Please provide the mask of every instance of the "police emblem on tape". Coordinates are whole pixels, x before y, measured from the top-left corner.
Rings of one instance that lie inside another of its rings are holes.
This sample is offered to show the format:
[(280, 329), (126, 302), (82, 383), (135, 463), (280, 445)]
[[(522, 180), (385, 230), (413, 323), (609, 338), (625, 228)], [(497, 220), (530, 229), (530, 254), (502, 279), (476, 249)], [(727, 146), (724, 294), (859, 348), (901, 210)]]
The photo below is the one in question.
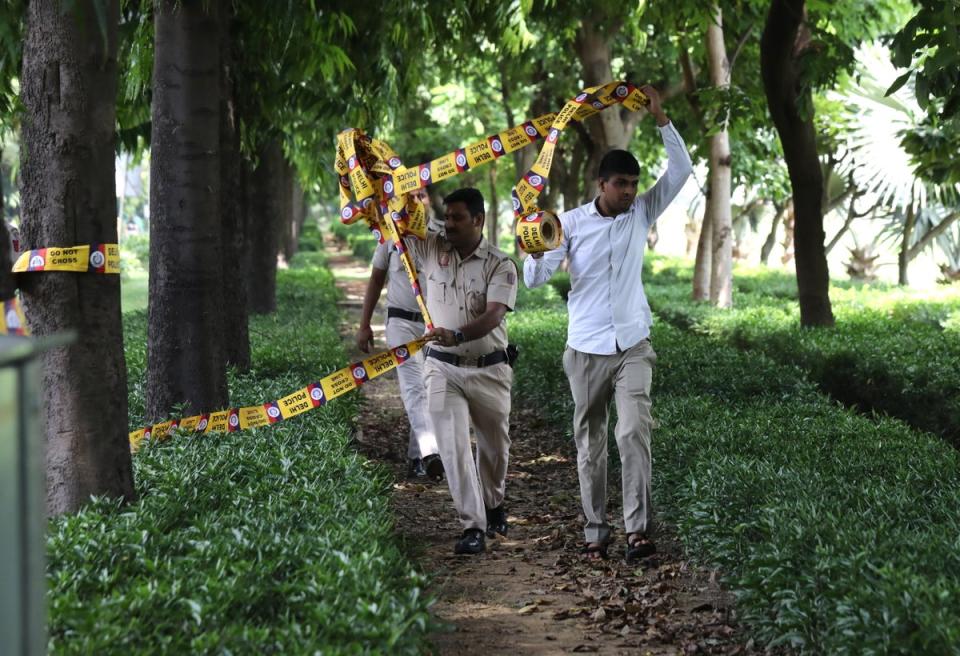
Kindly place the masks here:
[(103, 253), (99, 251), (93, 251), (90, 255), (89, 260), (91, 265), (95, 268), (102, 268), (105, 262), (105, 258)]
[(388, 194), (392, 193), (394, 189), (394, 186), (392, 181), (389, 180), (384, 183), (383, 189), (384, 187), (384, 192)]

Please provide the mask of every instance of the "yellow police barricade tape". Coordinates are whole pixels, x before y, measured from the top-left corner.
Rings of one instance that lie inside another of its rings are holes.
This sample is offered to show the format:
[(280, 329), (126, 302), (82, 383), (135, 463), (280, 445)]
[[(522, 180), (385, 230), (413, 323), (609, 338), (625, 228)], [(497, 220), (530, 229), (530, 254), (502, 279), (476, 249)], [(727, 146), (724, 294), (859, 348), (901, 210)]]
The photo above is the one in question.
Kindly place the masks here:
[(93, 244), (70, 247), (50, 247), (25, 251), (19, 256), (12, 269), (13, 273), (22, 273), (43, 271), (86, 272), (113, 274), (120, 274), (120, 257), (118, 244)]
[(160, 440), (164, 439), (178, 429), (198, 433), (223, 433), (271, 425), (317, 408), (359, 387), (363, 384), (401, 365), (420, 351), (427, 340), (421, 338), (376, 354), (341, 369), (284, 397), (257, 405), (230, 409), (166, 421), (129, 432), (130, 449), (135, 452), (143, 441), (151, 438)]
[[(424, 239), (426, 221), (422, 218), (423, 206), (408, 195), (417, 189), (448, 178), (527, 146), (545, 136), (545, 143), (534, 164), (515, 185), (511, 193), (517, 221), (536, 214), (521, 236), (519, 225), (516, 229), (520, 247), (535, 249), (527, 252), (540, 252), (558, 247), (562, 238), (562, 230), (555, 214), (545, 220), (535, 202), (547, 183), (559, 135), (571, 121), (580, 121), (609, 107), (620, 104), (632, 111), (640, 109), (649, 99), (633, 85), (624, 81), (613, 82), (584, 89), (557, 113), (546, 114), (414, 167), (407, 167), (387, 143), (370, 137), (355, 129), (344, 130), (339, 136), (335, 164), (338, 175), (341, 204), (341, 221), (350, 224), (363, 218), (379, 242), (390, 237), (403, 249), (399, 237), (410, 234)], [(404, 257), (404, 264), (425, 318), (429, 321), (412, 264)]]
[(30, 334), (20, 302), (18, 298), (13, 298), (2, 302), (2, 316), (0, 316), (0, 334), (25, 336)]
[[(536, 202), (547, 183), (559, 134), (565, 129), (571, 120), (580, 121), (609, 107), (620, 104), (632, 111), (637, 111), (648, 102), (647, 97), (633, 85), (624, 81), (616, 81), (586, 89), (565, 104), (552, 123), (543, 147), (533, 165), (521, 178), (514, 187), (511, 193), (515, 216), (521, 223), (524, 218), (537, 215), (541, 210), (536, 206)], [(541, 247), (538, 241), (531, 246)]]

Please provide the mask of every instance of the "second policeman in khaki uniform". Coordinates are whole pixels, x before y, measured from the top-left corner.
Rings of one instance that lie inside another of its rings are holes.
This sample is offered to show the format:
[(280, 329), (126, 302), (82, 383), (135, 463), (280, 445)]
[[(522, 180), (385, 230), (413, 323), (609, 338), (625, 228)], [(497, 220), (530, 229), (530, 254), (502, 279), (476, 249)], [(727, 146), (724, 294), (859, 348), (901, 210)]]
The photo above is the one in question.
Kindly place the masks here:
[[(459, 554), (477, 554), (485, 550), (485, 537), (508, 531), (503, 504), (509, 452), (509, 416), (511, 404), (512, 369), (508, 360), (505, 314), (514, 308), (517, 290), (517, 270), (512, 260), (483, 237), (484, 198), (477, 189), (463, 188), (445, 197), (445, 236), (431, 235), (424, 241), (407, 240), (408, 246), (416, 251), (422, 266), (420, 281), (426, 288), (427, 307), (436, 328), (426, 334), (434, 339), (425, 349), (424, 380), (428, 411), (433, 424), (451, 495), (464, 530), (453, 551)], [(472, 450), (469, 430), (472, 421), (476, 437), (476, 461)]]

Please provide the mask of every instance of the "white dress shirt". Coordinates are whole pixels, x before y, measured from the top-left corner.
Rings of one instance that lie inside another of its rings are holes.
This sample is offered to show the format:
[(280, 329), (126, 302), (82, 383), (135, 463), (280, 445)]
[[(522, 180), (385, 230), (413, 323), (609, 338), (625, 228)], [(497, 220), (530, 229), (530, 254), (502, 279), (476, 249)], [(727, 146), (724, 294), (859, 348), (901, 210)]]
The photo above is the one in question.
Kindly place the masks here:
[(560, 215), (563, 234), (562, 244), (539, 259), (528, 257), (524, 260), (524, 282), (531, 289), (547, 282), (564, 258), (568, 256), (571, 288), (568, 300), (569, 323), (567, 345), (580, 352), (607, 355), (628, 349), (649, 336), (652, 318), (641, 280), (643, 259), (649, 229), (681, 189), (692, 171), (692, 163), (684, 142), (672, 123), (659, 127), (668, 158), (667, 170), (650, 189), (636, 197), (629, 210), (615, 217), (603, 217), (597, 209), (596, 200)]

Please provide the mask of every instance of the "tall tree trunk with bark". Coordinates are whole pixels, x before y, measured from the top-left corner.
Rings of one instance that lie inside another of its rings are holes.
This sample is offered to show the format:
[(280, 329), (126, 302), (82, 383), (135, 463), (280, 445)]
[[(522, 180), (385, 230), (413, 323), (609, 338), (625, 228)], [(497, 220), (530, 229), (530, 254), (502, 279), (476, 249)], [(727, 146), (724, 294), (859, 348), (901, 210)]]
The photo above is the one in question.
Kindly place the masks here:
[(249, 370), (251, 364), (247, 309), (246, 230), (244, 223), (244, 193), (242, 181), (240, 138), (237, 122), (234, 88), (235, 61), (232, 55), (231, 22), (233, 18), (231, 0), (222, 0), (220, 25), (221, 29), (220, 54), (221, 58), (220, 81), (220, 199), (223, 300), (223, 345), (226, 364), (243, 371)]
[[(626, 149), (639, 120), (646, 114), (645, 110), (631, 112), (620, 106), (611, 107), (583, 121), (592, 142), (587, 158), (583, 165), (583, 186), (581, 197), (582, 202), (592, 199), (597, 193), (596, 183), (599, 163), (604, 154), (611, 149)], [(583, 79), (586, 86), (603, 84), (613, 80), (612, 66), (611, 43), (622, 28), (622, 24), (600, 25), (588, 17), (582, 19), (574, 40), (574, 45), (582, 70)]]
[(835, 324), (829, 294), (829, 274), (825, 252), (822, 205), (823, 183), (812, 116), (800, 115), (801, 93), (805, 95), (803, 104), (812, 108), (809, 88), (802, 90), (800, 75), (801, 59), (810, 42), (809, 30), (804, 26), (805, 0), (772, 0), (761, 41), (761, 73), (769, 108), (781, 141), (791, 181), (795, 213), (795, 253), (801, 324), (805, 326), (822, 326)]
[[(66, 13), (60, 0), (33, 0), (29, 3), (21, 80), (24, 111), (21, 157), (22, 191), (22, 237), (26, 248), (116, 242), (115, 137), (119, 0), (102, 3), (103, 23), (98, 23), (94, 0), (80, 0)], [(121, 320), (119, 275), (52, 272), (27, 274), (20, 280), (28, 324), (36, 337), (71, 331), (77, 335), (73, 342), (42, 354), (42, 386), (45, 411), (47, 507), (50, 514), (71, 513), (96, 494), (133, 500), (134, 494), (127, 421), (127, 383)]]
[(280, 233), (279, 237), (280, 251), (284, 265), (288, 265), (296, 251), (297, 245), (295, 239), (296, 231), (293, 207), (294, 169), (287, 159), (283, 157), (282, 162), (280, 186)]
[[(709, 172), (711, 193), (708, 198), (708, 213), (711, 217), (712, 241), (710, 300), (717, 307), (726, 308), (732, 307), (732, 266), (733, 240), (731, 196), (732, 172), (728, 130), (724, 126), (723, 130), (709, 137)], [(722, 14), (718, 5), (714, 4), (712, 8), (713, 17), (709, 23), (706, 36), (708, 65), (711, 84), (718, 89), (728, 89), (730, 84), (730, 67), (725, 48), (722, 24)]]
[(0, 174), (0, 302), (13, 298), (16, 290), (16, 282), (11, 271), (13, 265), (11, 249), (7, 246), (11, 244), (11, 237), (8, 230), (4, 210), (4, 201), (3, 176)]
[(217, 2), (158, 0), (155, 5), (155, 38), (152, 105), (150, 262), (146, 406), (150, 421), (165, 417), (179, 404), (184, 403), (187, 415), (217, 410), (228, 405), (223, 342), (222, 221), (220, 210), (220, 44), (219, 7)]
[(713, 219), (710, 212), (711, 204), (710, 200), (711, 192), (708, 180), (706, 195), (706, 202), (699, 235), (694, 268), (692, 296), (694, 301), (708, 302), (710, 298), (711, 281), (713, 268), (712, 263)]
[(279, 141), (271, 140), (260, 150), (258, 163), (251, 176), (248, 233), (250, 240), (248, 278), (248, 308), (252, 314), (268, 314), (276, 311), (276, 281), (278, 242), (282, 217), (281, 182), (283, 178), (283, 156)]

